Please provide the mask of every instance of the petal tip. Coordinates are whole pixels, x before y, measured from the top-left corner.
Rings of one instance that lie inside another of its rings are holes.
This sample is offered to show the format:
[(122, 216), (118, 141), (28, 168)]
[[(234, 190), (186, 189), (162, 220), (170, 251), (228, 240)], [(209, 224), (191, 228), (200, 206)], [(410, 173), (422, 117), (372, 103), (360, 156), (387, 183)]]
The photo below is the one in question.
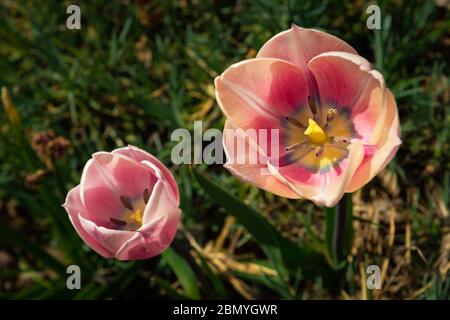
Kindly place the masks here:
[(134, 150), (139, 149), (139, 148), (131, 144), (127, 144), (127, 148), (132, 149), (130, 150)]
[(107, 152), (101, 151), (99, 151), (92, 154), (92, 159), (94, 159), (96, 161), (100, 161), (104, 160), (109, 159), (112, 157), (112, 154)]

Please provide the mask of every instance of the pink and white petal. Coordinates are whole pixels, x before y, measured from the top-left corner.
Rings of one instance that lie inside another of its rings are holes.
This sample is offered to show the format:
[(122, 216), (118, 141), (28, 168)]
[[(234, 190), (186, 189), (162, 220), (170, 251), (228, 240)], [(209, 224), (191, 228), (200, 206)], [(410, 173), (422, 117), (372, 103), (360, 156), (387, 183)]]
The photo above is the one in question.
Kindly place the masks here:
[[(242, 138), (241, 142), (244, 147), (244, 154), (238, 151), (239, 142), (235, 141), (234, 143), (230, 140), (228, 134), (223, 134), (223, 145), (227, 161), (224, 167), (236, 176), (242, 180), (258, 187), (264, 190), (278, 195), (283, 197), (292, 198), (298, 198), (298, 195), (285, 185), (273, 177), (269, 172), (265, 163), (268, 161), (264, 151), (260, 150), (257, 145), (252, 144), (252, 141), (241, 136), (236, 136), (236, 139)], [(224, 132), (233, 129), (229, 120), (227, 120), (225, 124)], [(251, 161), (252, 157), (248, 154), (252, 152), (254, 153), (253, 159), (257, 161)]]
[(116, 258), (120, 260), (138, 260), (147, 259), (158, 255), (168, 247), (175, 237), (181, 214), (181, 209), (175, 208), (167, 213), (161, 220), (152, 225), (148, 225), (140, 229), (133, 238), (129, 239), (120, 249), (116, 254)]
[(170, 190), (168, 190), (168, 185), (164, 180), (159, 180), (156, 184), (152, 192), (144, 210), (142, 221), (143, 226), (155, 223), (155, 221), (159, 220), (163, 217), (170, 211), (178, 207), (174, 201), (171, 197)]
[(151, 258), (159, 254), (160, 250), (160, 244), (156, 241), (151, 242), (144, 237), (143, 235), (138, 233), (138, 234), (123, 245), (123, 246), (118, 252), (115, 258), (122, 261), (137, 260), (142, 260)]
[[(98, 225), (110, 225), (109, 216), (107, 215), (101, 215), (101, 216), (93, 214), (87, 211), (85, 207), (82, 202), (80, 192), (80, 186), (78, 185), (69, 191), (67, 195), (66, 200), (63, 206), (68, 213), (77, 220), (79, 213), (85, 219), (89, 220)], [(88, 192), (88, 197), (92, 194)], [(102, 197), (99, 198), (102, 199)]]
[(277, 167), (273, 166), (269, 161), (267, 167), (269, 171), (275, 179), (289, 189), (296, 195), (291, 198), (301, 198), (310, 199), (310, 200), (314, 198), (316, 194), (316, 190), (315, 186), (302, 183), (298, 181), (294, 181), (290, 179), (285, 176), (280, 172), (280, 168), (284, 167)]
[(135, 146), (129, 145), (129, 146), (122, 148), (117, 149), (111, 152), (114, 153), (121, 154), (129, 157), (140, 163), (145, 160), (150, 162), (154, 164), (160, 170), (167, 181), (171, 190), (173, 197), (177, 202), (179, 204), (180, 199), (178, 187), (175, 179), (169, 169), (158, 159), (154, 156), (147, 152)]
[(226, 157), (228, 164), (241, 164), (252, 165), (257, 164), (265, 167), (267, 162), (268, 161), (277, 165), (284, 165), (287, 151), (285, 145), (284, 138), (281, 134), (286, 130), (272, 129), (268, 130), (264, 129), (254, 130), (249, 129), (244, 131), (243, 129), (232, 127), (231, 121), (227, 119), (225, 125), (223, 132), (223, 144)]
[(179, 225), (181, 217), (181, 209), (177, 208), (170, 208), (166, 213), (164, 217), (160, 219), (147, 224), (142, 226), (138, 231), (139, 233), (143, 235), (147, 238), (157, 239), (164, 246), (168, 246), (172, 241), (175, 235)]
[(283, 197), (293, 199), (297, 199), (301, 196), (295, 192), (289, 187), (278, 180), (272, 175), (267, 173), (263, 174), (263, 172), (269, 172), (267, 166), (266, 167), (258, 165), (250, 165), (228, 164), (228, 163), (223, 166), (228, 170), (234, 175), (243, 181), (251, 184), (259, 188), (277, 195)]
[(69, 191), (67, 195), (66, 200), (63, 206), (67, 212), (70, 220), (75, 229), (84, 242), (95, 251), (105, 258), (111, 258), (113, 255), (108, 249), (103, 246), (93, 237), (82, 228), (79, 217), (80, 215), (89, 216), (86, 211), (84, 206), (81, 200), (80, 193), (80, 187), (76, 186)]
[(366, 153), (364, 159), (347, 187), (345, 192), (353, 192), (361, 188), (380, 172), (392, 160), (401, 144), (400, 135), (400, 126), (398, 113), (394, 97), (390, 90), (386, 88), (386, 117), (382, 129), (382, 134), (376, 146), (366, 146)]
[(250, 59), (232, 65), (220, 76), (215, 79), (216, 98), (220, 107), (234, 128), (249, 129), (281, 129), (283, 117), (290, 116), (300, 108), (307, 107), (308, 90), (303, 72), (292, 64), (278, 59)]
[(276, 35), (267, 41), (259, 51), (256, 58), (275, 58), (289, 61), (301, 69), (306, 73), (307, 65), (311, 59), (320, 54), (331, 51), (339, 51), (348, 52), (353, 54), (357, 54), (356, 50), (344, 41), (328, 33), (312, 29), (301, 28), (293, 24), (291, 29), (287, 30)]
[(355, 138), (363, 140), (367, 145), (378, 138), (374, 136), (379, 132), (375, 129), (377, 126), (377, 120), (381, 114), (384, 97), (384, 91), (385, 85), (383, 77), (379, 72), (372, 70), (369, 62), (360, 56), (344, 52), (328, 52), (315, 57), (309, 62), (308, 67), (313, 73), (318, 86), (322, 105), (328, 105), (331, 107), (335, 107), (339, 110), (346, 110), (353, 123), (356, 135)]
[(328, 172), (323, 175), (319, 193), (316, 199), (317, 203), (322, 203), (328, 207), (334, 207), (342, 197), (353, 176), (363, 159), (364, 155), (364, 149), (361, 141), (358, 140), (351, 143), (349, 147), (349, 153), (348, 158), (341, 161), (347, 163), (342, 164), (343, 172), (338, 172), (338, 170), (333, 170)]
[(87, 212), (81, 200), (80, 191), (80, 187), (78, 184), (77, 186), (71, 189), (68, 193), (65, 200), (65, 203), (62, 205), (69, 214), (73, 214), (78, 215), (79, 213), (83, 213)]
[(340, 199), (343, 195), (354, 174), (363, 160), (364, 152), (362, 141), (358, 140), (354, 140), (348, 147), (349, 152), (347, 157), (341, 161), (338, 165), (330, 168), (325, 171), (319, 170), (314, 172), (310, 172), (309, 175), (304, 174), (306, 169), (301, 167), (295, 163), (285, 167), (275, 168), (270, 168), (274, 176), (289, 187), (301, 197), (309, 199), (318, 205), (324, 205), (328, 207), (334, 206)]
[(150, 170), (145, 166), (131, 158), (123, 155), (106, 152), (98, 152), (93, 155), (93, 162), (99, 172), (105, 181), (114, 188), (119, 195), (131, 199), (138, 199), (142, 198), (144, 190), (147, 189), (151, 192), (155, 179)]
[(83, 214), (86, 218), (95, 221), (96, 224), (101, 225), (110, 225), (110, 217), (119, 217), (122, 213), (124, 209), (123, 205), (120, 200), (121, 195), (114, 185), (109, 181), (104, 178), (97, 166), (94, 165), (94, 160), (90, 159), (86, 164), (83, 171), (79, 187), (80, 197), (82, 203), (86, 210)]
[(85, 230), (81, 225), (80, 220), (81, 214), (73, 213), (69, 213), (69, 218), (73, 226), (81, 238), (85, 243), (89, 247), (103, 257), (107, 259), (114, 257), (114, 252), (110, 251), (107, 247), (103, 246), (99, 241)]
[(80, 215), (78, 216), (80, 224), (84, 231), (97, 241), (100, 245), (115, 255), (117, 251), (121, 248), (123, 244), (133, 237), (136, 233), (136, 231), (118, 230), (110, 229), (98, 226), (93, 222), (89, 220), (85, 219)]

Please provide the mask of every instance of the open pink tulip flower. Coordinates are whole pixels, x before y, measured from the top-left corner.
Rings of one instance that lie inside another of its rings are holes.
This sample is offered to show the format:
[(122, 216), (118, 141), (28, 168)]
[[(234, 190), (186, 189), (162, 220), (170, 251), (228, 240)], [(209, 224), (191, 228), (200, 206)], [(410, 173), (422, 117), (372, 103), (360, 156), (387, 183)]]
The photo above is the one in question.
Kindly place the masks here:
[(124, 260), (136, 260), (145, 259), (158, 255), (168, 247), (175, 236), (181, 213), (179, 206), (179, 191), (175, 180), (169, 170), (156, 158), (150, 154), (134, 146), (130, 146), (109, 152), (96, 152), (85, 165), (79, 185), (70, 190), (63, 206), (66, 210), (75, 229), (87, 245), (103, 257)]
[[(215, 79), (216, 99), (227, 119), (224, 129), (241, 129), (247, 145), (246, 150), (255, 150), (263, 160), (255, 164), (239, 163), (236, 159), (235, 144), (230, 142), (224, 133), (224, 146), (227, 159), (225, 166), (231, 173), (250, 183), (275, 194), (289, 198), (307, 198), (319, 205), (333, 207), (346, 192), (353, 192), (363, 186), (382, 170), (394, 156), (401, 143), (399, 119), (396, 103), (392, 93), (386, 86), (382, 75), (377, 71), (346, 42), (325, 32), (303, 28), (293, 25), (291, 29), (277, 34), (262, 46), (256, 58), (243, 61), (230, 66), (224, 73)], [(260, 140), (246, 134), (249, 129), (277, 129), (279, 133), (279, 146), (276, 164), (267, 145), (263, 146)], [(261, 168), (266, 168), (270, 174), (261, 174)]]

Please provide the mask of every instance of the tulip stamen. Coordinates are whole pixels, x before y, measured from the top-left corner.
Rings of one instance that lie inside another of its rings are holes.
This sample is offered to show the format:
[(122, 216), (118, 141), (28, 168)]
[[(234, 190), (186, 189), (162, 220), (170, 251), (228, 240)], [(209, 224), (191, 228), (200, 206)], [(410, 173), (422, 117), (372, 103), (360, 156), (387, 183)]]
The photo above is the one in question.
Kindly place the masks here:
[(304, 129), (307, 127), (298, 120), (294, 118), (285, 117), (285, 119), (293, 124), (298, 127), (302, 129)]
[(345, 137), (330, 137), (330, 140), (332, 144), (338, 143), (340, 142), (345, 143), (349, 143), (349, 139)]
[(122, 196), (120, 198), (122, 205), (126, 208), (130, 210), (134, 210), (134, 209), (130, 201), (126, 198)]
[(290, 164), (299, 161), (309, 154), (315, 147), (312, 146), (305, 143), (302, 143), (303, 147), (307, 147), (303, 149), (305, 151), (299, 155), (294, 155), (294, 157), (293, 158), (290, 154), (286, 154), (282, 157), (282, 161), (286, 161), (287, 164)]
[(333, 148), (344, 151), (348, 151), (349, 150), (345, 147), (334, 144), (328, 144), (325, 146), (327, 146), (331, 148)]
[(115, 224), (119, 226), (124, 226), (128, 224), (125, 221), (113, 218), (110, 218), (110, 221)]
[(337, 110), (333, 108), (331, 108), (327, 111), (326, 122), (324, 128), (325, 129), (327, 129), (329, 125), (335, 117), (337, 113)]
[(298, 142), (300, 143), (296, 143), (289, 146), (285, 148), (286, 151), (290, 151), (294, 149), (300, 148), (305, 146), (307, 144), (304, 142)]
[(150, 198), (150, 193), (148, 189), (146, 188), (143, 193), (143, 199), (145, 203), (146, 204), (147, 204)]
[(315, 155), (318, 158), (322, 156), (324, 148), (322, 147), (324, 146), (318, 146), (314, 149)]

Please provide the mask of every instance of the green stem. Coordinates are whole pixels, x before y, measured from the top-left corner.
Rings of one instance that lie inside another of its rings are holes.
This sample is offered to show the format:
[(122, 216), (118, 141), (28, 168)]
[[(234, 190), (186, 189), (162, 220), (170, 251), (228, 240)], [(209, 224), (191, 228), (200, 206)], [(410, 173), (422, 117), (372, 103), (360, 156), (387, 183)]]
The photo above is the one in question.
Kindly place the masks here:
[(347, 220), (349, 205), (348, 201), (351, 201), (351, 198), (348, 198), (352, 195), (345, 194), (341, 200), (340, 200), (336, 206), (336, 210), (335, 215), (336, 213), (333, 235), (333, 251), (336, 261), (342, 261), (340, 260), (345, 257), (347, 226)]

